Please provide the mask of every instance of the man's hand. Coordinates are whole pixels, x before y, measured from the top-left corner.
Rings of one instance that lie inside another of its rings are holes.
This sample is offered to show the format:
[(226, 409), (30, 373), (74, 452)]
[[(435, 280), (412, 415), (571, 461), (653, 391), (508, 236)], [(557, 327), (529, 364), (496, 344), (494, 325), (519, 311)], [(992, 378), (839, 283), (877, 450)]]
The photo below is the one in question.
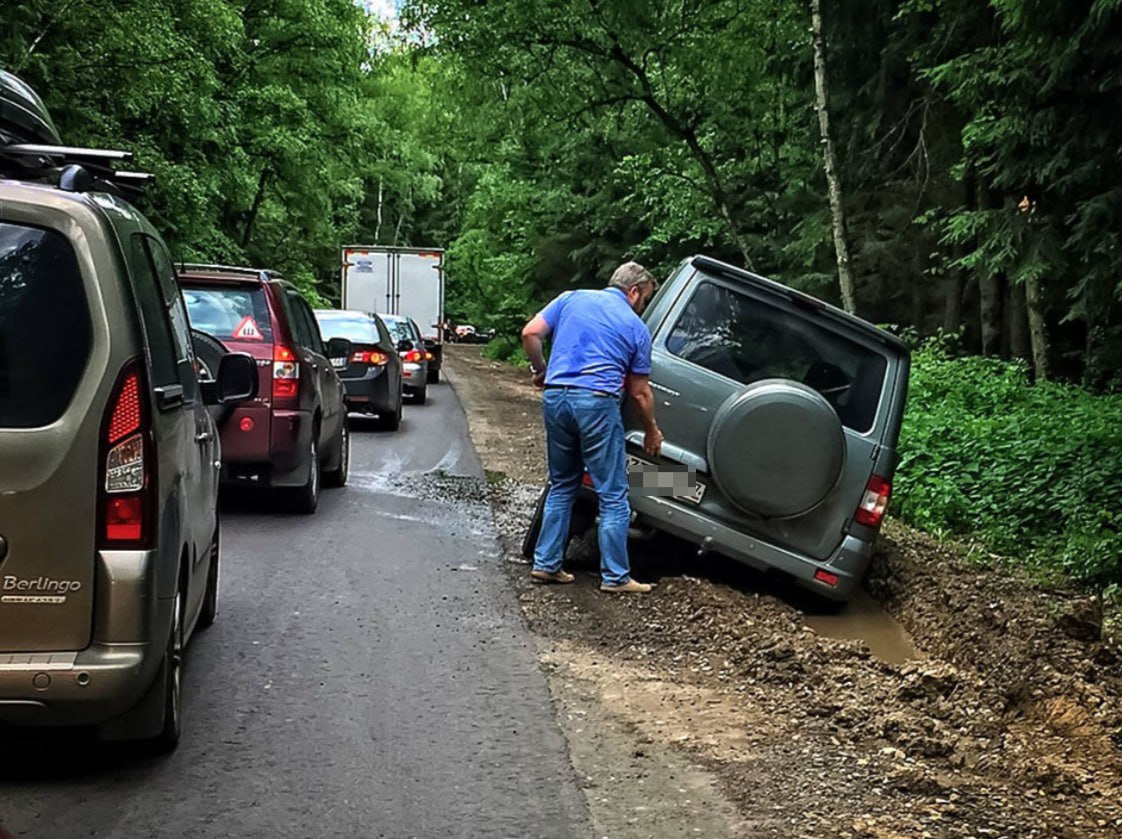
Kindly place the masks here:
[(644, 450), (648, 455), (655, 456), (659, 454), (663, 440), (664, 439), (660, 429), (656, 426), (644, 433)]
[(524, 350), (530, 363), (530, 368), (533, 385), (539, 389), (544, 387), (546, 372), (546, 365), (543, 353), (543, 341), (550, 333), (550, 326), (539, 313), (524, 326), (522, 333), (522, 342)]

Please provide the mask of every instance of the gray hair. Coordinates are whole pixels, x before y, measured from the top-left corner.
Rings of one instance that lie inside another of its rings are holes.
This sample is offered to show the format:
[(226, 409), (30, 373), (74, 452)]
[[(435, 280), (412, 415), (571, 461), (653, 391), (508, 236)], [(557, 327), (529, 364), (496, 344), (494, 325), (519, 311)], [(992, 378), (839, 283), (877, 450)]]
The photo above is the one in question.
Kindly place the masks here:
[(622, 264), (614, 271), (608, 285), (625, 291), (648, 284), (657, 285), (655, 277), (644, 267), (636, 262), (630, 261)]

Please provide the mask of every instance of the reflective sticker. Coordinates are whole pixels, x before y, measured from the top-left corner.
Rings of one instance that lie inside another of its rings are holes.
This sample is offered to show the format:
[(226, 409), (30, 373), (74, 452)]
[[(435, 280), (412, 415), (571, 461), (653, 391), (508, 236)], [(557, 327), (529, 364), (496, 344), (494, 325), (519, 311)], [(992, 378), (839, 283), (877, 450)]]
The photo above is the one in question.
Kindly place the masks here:
[(252, 341), (259, 341), (263, 340), (263, 335), (253, 317), (247, 315), (239, 324), (232, 334), (233, 339)]

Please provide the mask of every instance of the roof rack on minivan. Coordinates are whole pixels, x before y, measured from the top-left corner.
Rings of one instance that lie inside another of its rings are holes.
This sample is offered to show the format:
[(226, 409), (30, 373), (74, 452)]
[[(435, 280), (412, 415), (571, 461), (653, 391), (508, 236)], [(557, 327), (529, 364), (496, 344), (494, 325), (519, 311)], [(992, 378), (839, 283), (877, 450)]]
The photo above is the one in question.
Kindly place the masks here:
[(0, 146), (0, 175), (33, 182), (46, 183), (70, 192), (105, 191), (125, 197), (132, 197), (142, 194), (144, 188), (154, 177), (151, 173), (120, 171), (115, 165), (132, 159), (132, 154), (126, 151), (45, 144), (13, 143)]

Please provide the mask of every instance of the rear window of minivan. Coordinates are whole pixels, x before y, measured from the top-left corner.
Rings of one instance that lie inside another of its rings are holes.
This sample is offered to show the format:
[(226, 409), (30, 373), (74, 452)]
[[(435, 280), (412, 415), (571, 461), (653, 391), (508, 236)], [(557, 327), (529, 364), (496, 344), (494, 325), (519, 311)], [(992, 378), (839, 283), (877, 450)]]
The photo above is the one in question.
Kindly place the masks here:
[(0, 221), (0, 427), (19, 428), (42, 427), (59, 419), (70, 403), (91, 354), (92, 329), (88, 305), (74, 249), (66, 236), (54, 231)]
[(208, 334), (222, 341), (242, 341), (271, 343), (273, 339), (271, 319), (264, 289), (259, 285), (231, 285), (205, 284), (191, 285), (185, 282), (181, 285), (192, 328)]
[(887, 368), (886, 356), (848, 338), (816, 320), (714, 282), (699, 283), (665, 340), (666, 350), (677, 356), (745, 385), (773, 377), (796, 380), (819, 392), (834, 408), (843, 425), (861, 434), (870, 430), (875, 420)]

